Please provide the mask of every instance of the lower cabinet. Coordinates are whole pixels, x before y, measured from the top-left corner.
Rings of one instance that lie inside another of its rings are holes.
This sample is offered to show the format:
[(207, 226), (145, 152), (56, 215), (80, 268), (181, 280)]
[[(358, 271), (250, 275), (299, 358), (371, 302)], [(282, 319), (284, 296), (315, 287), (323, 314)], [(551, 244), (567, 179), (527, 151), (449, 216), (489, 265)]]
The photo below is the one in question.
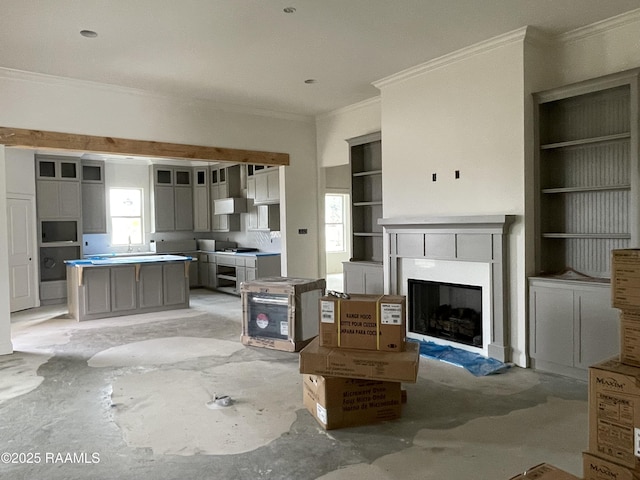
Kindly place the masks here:
[(280, 276), (281, 272), (280, 264), (281, 256), (277, 254), (261, 255), (225, 253), (201, 253), (199, 257), (199, 283), (204, 287), (240, 296), (240, 289), (243, 282), (256, 280), (258, 278)]
[(114, 266), (67, 266), (67, 284), (69, 313), (78, 320), (84, 320), (189, 307), (189, 264), (184, 262), (166, 262), (162, 263), (136, 264)]
[(611, 307), (611, 288), (609, 283), (570, 281), (534, 277), (529, 279), (529, 343), (531, 366), (535, 369), (583, 379), (587, 379), (587, 370), (590, 365), (619, 354), (619, 321), (618, 310)]
[(358, 294), (384, 294), (383, 265), (371, 262), (343, 262), (343, 270), (344, 292)]

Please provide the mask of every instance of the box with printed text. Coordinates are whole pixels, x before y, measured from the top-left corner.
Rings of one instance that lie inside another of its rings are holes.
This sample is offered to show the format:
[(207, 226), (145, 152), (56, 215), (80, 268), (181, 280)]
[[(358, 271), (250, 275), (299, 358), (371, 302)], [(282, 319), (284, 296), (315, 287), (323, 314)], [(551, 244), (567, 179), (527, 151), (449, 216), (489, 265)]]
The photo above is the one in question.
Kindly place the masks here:
[(380, 295), (352, 294), (347, 299), (330, 296), (325, 296), (320, 299), (320, 345), (324, 347), (334, 347), (395, 352), (403, 351), (406, 331), (406, 322), (405, 318), (406, 300), (405, 296), (393, 295)]

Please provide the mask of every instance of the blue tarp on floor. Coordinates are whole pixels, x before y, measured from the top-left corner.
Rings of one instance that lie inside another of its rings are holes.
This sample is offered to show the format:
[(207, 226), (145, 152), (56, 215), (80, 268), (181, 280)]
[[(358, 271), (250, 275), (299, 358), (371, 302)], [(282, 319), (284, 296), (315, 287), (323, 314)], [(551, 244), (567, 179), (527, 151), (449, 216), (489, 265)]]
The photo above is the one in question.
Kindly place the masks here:
[(420, 355), (425, 357), (434, 359), (464, 368), (475, 376), (483, 376), (492, 374), (501, 373), (508, 369), (511, 366), (492, 358), (488, 358), (478, 354), (450, 346), (439, 345), (432, 342), (420, 341)]

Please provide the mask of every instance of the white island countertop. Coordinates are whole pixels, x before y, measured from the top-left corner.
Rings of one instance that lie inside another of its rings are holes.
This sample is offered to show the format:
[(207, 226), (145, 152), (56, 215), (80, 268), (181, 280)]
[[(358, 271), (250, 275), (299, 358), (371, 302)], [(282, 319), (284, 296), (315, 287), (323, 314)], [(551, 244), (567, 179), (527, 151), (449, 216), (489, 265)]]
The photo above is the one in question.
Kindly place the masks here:
[(172, 255), (140, 255), (138, 256), (121, 256), (123, 257), (109, 256), (105, 257), (99, 256), (93, 256), (85, 259), (71, 260), (66, 260), (65, 263), (69, 266), (74, 266), (109, 265), (134, 264), (143, 263), (186, 261), (191, 261), (192, 257), (188, 256)]

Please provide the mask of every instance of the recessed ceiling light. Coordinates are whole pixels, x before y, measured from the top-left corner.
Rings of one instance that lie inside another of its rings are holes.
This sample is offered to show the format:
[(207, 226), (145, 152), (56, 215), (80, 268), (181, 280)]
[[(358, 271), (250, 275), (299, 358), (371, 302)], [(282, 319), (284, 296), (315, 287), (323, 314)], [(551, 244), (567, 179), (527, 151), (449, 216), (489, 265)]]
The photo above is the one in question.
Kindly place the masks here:
[(294, 13), (296, 12), (296, 8), (294, 7), (287, 7), (282, 10), (286, 13)]
[(303, 83), (308, 84), (314, 84), (318, 82), (316, 79), (307, 79), (303, 81), (305, 82)]
[(80, 33), (83, 37), (90, 38), (94, 38), (98, 36), (97, 32), (90, 30), (81, 30)]

